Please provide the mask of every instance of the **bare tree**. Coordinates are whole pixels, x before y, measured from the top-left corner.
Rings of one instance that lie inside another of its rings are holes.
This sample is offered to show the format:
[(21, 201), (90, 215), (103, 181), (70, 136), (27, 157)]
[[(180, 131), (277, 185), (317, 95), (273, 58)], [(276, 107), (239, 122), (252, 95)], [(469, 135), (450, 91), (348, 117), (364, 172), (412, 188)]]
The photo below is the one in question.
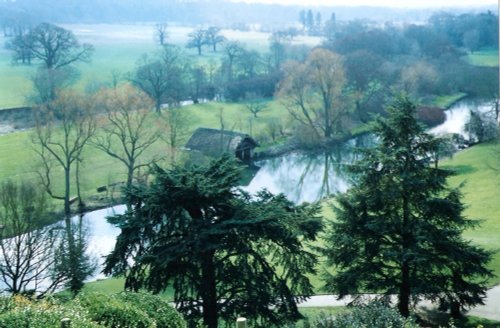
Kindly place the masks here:
[(41, 23), (31, 30), (24, 36), (19, 36), (13, 41), (20, 46), (14, 49), (14, 55), (16, 59), (19, 55), (17, 49), (22, 52), (29, 51), (32, 58), (40, 60), (45, 68), (50, 69), (56, 69), (70, 65), (76, 62), (89, 62), (94, 49), (92, 45), (88, 44), (80, 44), (73, 33), (70, 31), (55, 25), (47, 23)]
[(245, 96), (245, 102), (244, 106), (246, 110), (247, 110), (252, 114), (254, 118), (257, 118), (258, 114), (266, 108), (266, 104), (261, 97), (258, 97), (258, 95), (254, 93), (247, 93)]
[(205, 32), (205, 39), (207, 44), (212, 46), (213, 53), (217, 51), (217, 45), (226, 41), (226, 38), (222, 35), (220, 33), (220, 28), (215, 26), (210, 26)]
[(148, 95), (155, 103), (155, 108), (157, 112), (161, 112), (161, 107), (163, 103), (174, 104), (180, 101), (182, 96), (184, 71), (183, 55), (178, 47), (166, 45), (158, 56), (152, 57), (145, 55), (142, 57), (134, 73), (129, 79), (132, 83)]
[(240, 43), (236, 41), (231, 41), (233, 42), (229, 42), (225, 45), (224, 52), (225, 57), (224, 58), (227, 74), (227, 82), (229, 82), (233, 80), (233, 72), (234, 64), (237, 58), (244, 52), (244, 48), (241, 43)]
[(181, 146), (181, 142), (185, 139), (187, 135), (189, 118), (185, 112), (180, 108), (170, 108), (161, 115), (163, 119), (165, 124), (164, 131), (161, 135), (162, 140), (166, 142), (169, 148), (170, 158), (171, 163), (174, 164), (176, 161), (176, 156), (179, 146)]
[(158, 157), (150, 157), (146, 160), (146, 153), (154, 143), (156, 143), (160, 137), (160, 133), (159, 129), (155, 127), (156, 122), (153, 120), (150, 109), (153, 105), (149, 97), (144, 93), (129, 86), (123, 86), (115, 89), (107, 90), (103, 90), (98, 96), (98, 100), (99, 106), (105, 110), (108, 119), (102, 127), (103, 133), (98, 134), (93, 138), (92, 143), (99, 149), (119, 161), (126, 167), (127, 177), (126, 183), (128, 188), (132, 185), (134, 178), (134, 173), (142, 167), (147, 166), (153, 161), (158, 160)]
[(161, 46), (165, 45), (167, 39), (169, 34), (168, 33), (167, 29), (168, 27), (167, 23), (160, 23), (155, 25), (155, 36), (157, 41), (158, 41)]
[(167, 80), (168, 72), (166, 66), (158, 59), (151, 59), (147, 56), (143, 56), (141, 63), (137, 68), (134, 75), (130, 80), (136, 86), (151, 97), (155, 102), (154, 108), (158, 114), (161, 110), (162, 101), (170, 86), (168, 79)]
[(74, 34), (70, 31), (55, 25), (47, 23), (42, 23), (31, 29), (25, 34), (20, 34), (15, 37), (10, 44), (10, 47), (13, 52), (13, 59), (15, 62), (30, 63), (35, 60), (42, 63), (36, 74), (32, 79), (37, 93), (37, 103), (55, 100), (57, 91), (65, 85), (69, 84), (75, 80), (77, 70), (72, 65), (79, 62), (89, 62), (94, 49), (92, 45), (84, 43), (80, 44)]
[[(41, 159), (42, 169), (39, 173), (43, 186), (49, 195), (55, 199), (64, 200), (64, 212), (67, 218), (70, 214), (70, 196), (72, 188), (72, 170), (76, 162), (82, 158), (82, 152), (90, 138), (95, 132), (96, 127), (91, 105), (88, 100), (77, 94), (67, 92), (59, 95), (57, 99), (46, 104), (35, 115), (36, 124), (33, 137), (33, 141), (36, 146), (35, 150)], [(62, 194), (57, 194), (54, 190), (54, 180), (58, 181), (61, 179), (54, 179), (54, 166), (63, 170), (63, 183)]]
[(284, 68), (285, 76), (280, 86), (279, 95), (285, 101), (288, 111), (295, 120), (312, 129), (318, 139), (329, 138), (335, 134), (341, 132), (343, 120), (347, 112), (346, 102), (343, 95), (345, 80), (344, 72), (340, 56), (325, 49), (318, 48), (312, 51), (305, 63), (292, 62)]
[(188, 34), (189, 40), (187, 44), (186, 45), (187, 48), (196, 48), (198, 52), (198, 56), (202, 54), (202, 47), (206, 44), (207, 44), (206, 34), (206, 30), (202, 29), (195, 29), (195, 30)]
[(53, 291), (64, 283), (64, 275), (55, 272), (55, 244), (60, 237), (62, 230), (57, 225), (45, 226), (48, 216), (49, 202), (44, 191), (40, 190), (34, 185), (27, 183), (16, 184), (9, 181), (3, 183), (0, 187), (0, 284), (6, 292), (14, 294), (33, 293), (40, 295)]

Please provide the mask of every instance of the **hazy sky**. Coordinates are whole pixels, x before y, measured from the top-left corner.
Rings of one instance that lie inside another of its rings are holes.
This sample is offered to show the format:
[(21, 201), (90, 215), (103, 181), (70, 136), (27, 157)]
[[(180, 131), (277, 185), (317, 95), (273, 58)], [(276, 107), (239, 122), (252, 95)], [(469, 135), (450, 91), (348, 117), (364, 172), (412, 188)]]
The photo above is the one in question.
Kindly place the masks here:
[(288, 4), (309, 6), (318, 5), (341, 6), (351, 6), (364, 5), (375, 6), (398, 7), (415, 7), (419, 8), (426, 7), (444, 7), (489, 5), (495, 5), (499, 2), (495, 0), (232, 0), (234, 1), (252, 3), (265, 3)]

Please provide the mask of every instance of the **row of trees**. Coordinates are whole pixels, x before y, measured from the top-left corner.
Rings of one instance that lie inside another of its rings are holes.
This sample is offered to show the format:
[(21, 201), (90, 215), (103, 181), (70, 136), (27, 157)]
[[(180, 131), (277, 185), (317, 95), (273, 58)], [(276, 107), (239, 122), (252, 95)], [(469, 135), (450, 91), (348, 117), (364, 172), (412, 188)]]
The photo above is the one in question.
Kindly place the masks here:
[[(259, 327), (280, 326), (298, 319), (297, 303), (314, 292), (306, 275), (315, 273), (318, 253), (326, 257), (329, 267), (321, 268), (328, 291), (343, 296), (377, 292), (383, 300), (397, 294), (399, 312), (406, 317), (410, 315), (413, 304), (424, 298), (439, 302), (440, 308), (451, 310), (453, 317), (459, 317), (463, 308), (484, 302), (487, 280), (493, 276), (487, 266), (492, 253), (474, 245), (462, 236), (463, 231), (476, 225), (476, 221), (464, 218), (460, 190), (447, 187), (446, 180), (451, 172), (432, 165), (441, 142), (425, 132), (416, 119), (416, 107), (406, 96), (400, 96), (392, 102), (387, 119), (380, 119), (374, 131), (379, 140), (379, 145), (365, 151), (362, 159), (350, 167), (357, 177), (350, 190), (337, 198), (335, 205), (336, 220), (325, 222), (320, 218), (318, 205), (309, 204), (295, 205), (280, 195), (272, 195), (264, 190), (252, 196), (238, 189), (239, 169), (229, 157), (223, 157), (204, 167), (175, 167), (169, 170), (153, 167), (155, 179), (149, 184), (137, 185), (127, 191), (127, 198), (132, 206), (125, 214), (112, 217), (108, 220), (122, 229), (114, 249), (106, 259), (105, 273), (126, 277), (126, 288), (133, 290), (147, 289), (158, 294), (172, 285), (178, 309), (193, 323), (200, 319), (208, 328), (216, 328), (218, 320), (232, 321), (239, 315), (244, 315)], [(312, 252), (310, 242), (321, 236), (323, 246)], [(328, 227), (321, 234), (323, 223)]]

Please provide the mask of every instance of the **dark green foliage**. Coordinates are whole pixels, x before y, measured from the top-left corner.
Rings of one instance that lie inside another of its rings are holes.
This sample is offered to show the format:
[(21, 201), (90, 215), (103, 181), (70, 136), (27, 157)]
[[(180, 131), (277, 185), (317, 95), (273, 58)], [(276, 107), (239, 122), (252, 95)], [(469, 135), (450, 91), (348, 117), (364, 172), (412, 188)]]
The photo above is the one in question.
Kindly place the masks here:
[(398, 294), (399, 312), (405, 316), (409, 316), (410, 298), (420, 296), (435, 299), (452, 308), (452, 314), (458, 317), (460, 307), (482, 303), (486, 290), (485, 283), (492, 273), (485, 267), (491, 257), (491, 253), (473, 245), (462, 237), (462, 231), (477, 224), (462, 215), (464, 208), (459, 190), (446, 187), (446, 179), (452, 173), (432, 165), (441, 142), (425, 132), (415, 117), (415, 106), (406, 96), (399, 96), (388, 109), (389, 117), (378, 121), (375, 132), (379, 140), (378, 146), (364, 151), (364, 159), (353, 165), (353, 170), (357, 175), (356, 182), (347, 193), (338, 197), (336, 207), (337, 221), (332, 223), (326, 237), (328, 245), (324, 251), (330, 265), (336, 265), (337, 275), (326, 277), (328, 291), (342, 296), (369, 291), (376, 291), (387, 295)]
[[(268, 326), (292, 322), (300, 317), (295, 303), (313, 292), (307, 274), (313, 273), (316, 257), (304, 249), (303, 242), (313, 240), (321, 227), (320, 221), (317, 217), (318, 207), (306, 205), (296, 206), (282, 195), (274, 196), (264, 190), (253, 197), (237, 189), (240, 173), (234, 161), (227, 156), (211, 163), (206, 167), (176, 168), (166, 171), (158, 167), (154, 168), (155, 181), (147, 186), (138, 186), (128, 190), (127, 194), (133, 210), (108, 219), (121, 228), (114, 250), (106, 259), (105, 273), (126, 275), (126, 288), (134, 290), (145, 288), (154, 292), (164, 291), (170, 284), (175, 290), (174, 298), (179, 309), (189, 319), (196, 322), (201, 316), (208, 327), (216, 327), (218, 318), (232, 322), (239, 315), (245, 316), (257, 325)], [(135, 261), (130, 265), (131, 257)]]
[(86, 310), (92, 321), (96, 322), (105, 327), (138, 328), (142, 328), (155, 327), (155, 322), (141, 307), (137, 307), (136, 304), (125, 302), (113, 296), (97, 293), (83, 293), (78, 296), (77, 303)]
[(495, 139), (498, 135), (498, 130), (497, 123), (494, 117), (491, 112), (487, 113), (483, 113), (476, 111), (471, 110), (469, 114), (470, 115), (469, 120), (465, 125), (465, 129), (469, 136), (469, 143), (479, 143)]
[(390, 308), (385, 305), (378, 302), (374, 302), (367, 305), (356, 307), (351, 311), (334, 316), (322, 315), (313, 322), (312, 326), (316, 328), (357, 328), (361, 327), (378, 328), (385, 328), (389, 327), (394, 328), (415, 328), (420, 327), (411, 319), (405, 318), (399, 314), (396, 310)]
[(156, 328), (186, 328), (186, 323), (181, 315), (163, 298), (147, 293), (136, 293), (124, 292), (116, 295), (116, 298), (132, 305), (136, 308), (139, 308), (155, 321), (156, 325)]

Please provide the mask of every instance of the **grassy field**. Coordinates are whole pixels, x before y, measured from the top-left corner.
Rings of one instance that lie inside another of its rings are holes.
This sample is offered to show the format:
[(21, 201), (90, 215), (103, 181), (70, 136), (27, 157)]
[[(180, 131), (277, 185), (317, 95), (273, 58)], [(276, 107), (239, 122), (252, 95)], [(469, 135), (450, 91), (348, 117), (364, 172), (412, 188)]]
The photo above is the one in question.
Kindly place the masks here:
[[(98, 86), (110, 82), (113, 74), (120, 74), (122, 78), (127, 73), (132, 71), (143, 54), (152, 54), (160, 49), (154, 39), (154, 24), (117, 25), (96, 24), (94, 25), (63, 25), (63, 27), (74, 32), (80, 42), (93, 44), (95, 49), (91, 63), (79, 63), (77, 66), (81, 73), (81, 77), (74, 87), (78, 90), (84, 90), (89, 87)], [(26, 97), (32, 90), (30, 78), (35, 72), (36, 66), (12, 66), (11, 61), (11, 54), (4, 46), (6, 39), (0, 35), (0, 109), (27, 105)], [(209, 47), (205, 47), (202, 56), (198, 56), (196, 49), (188, 49), (184, 48), (192, 28), (177, 26), (169, 26), (168, 30), (169, 36), (166, 42), (181, 46), (185, 51), (187, 56), (202, 63), (206, 63), (212, 60), (220, 59), (222, 55), (220, 44), (218, 53), (213, 53)], [(251, 31), (247, 32), (228, 30), (222, 30), (221, 33), (230, 41), (238, 41), (250, 49), (254, 49), (263, 52), (268, 51), (268, 44), (269, 34)], [(302, 36), (293, 40), (294, 44), (318, 45), (321, 40), (317, 37)]]
[(464, 58), (470, 63), (470, 64), (479, 66), (494, 67), (498, 67), (498, 50), (496, 49), (484, 49), (484, 50), (473, 52), (475, 53), (469, 54)]

